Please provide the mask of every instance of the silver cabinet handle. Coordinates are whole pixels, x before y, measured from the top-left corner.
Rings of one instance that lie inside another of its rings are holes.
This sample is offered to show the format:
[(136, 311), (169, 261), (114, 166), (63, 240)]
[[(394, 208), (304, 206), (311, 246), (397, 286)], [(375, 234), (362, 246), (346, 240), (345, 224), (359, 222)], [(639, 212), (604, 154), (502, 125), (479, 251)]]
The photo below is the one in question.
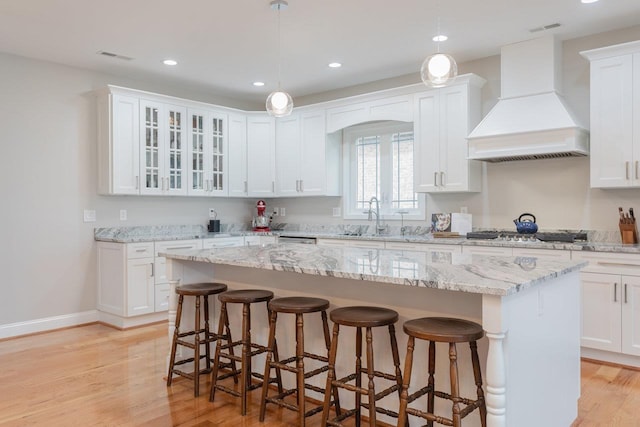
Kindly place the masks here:
[(247, 193), (248, 193), (248, 182), (246, 181), (244, 181), (244, 192)]
[(441, 186), (445, 187), (445, 174), (444, 172), (440, 172), (440, 182)]
[(150, 263), (151, 267), (151, 276), (149, 277), (153, 277), (155, 276), (155, 272), (154, 263)]
[(146, 250), (146, 248), (138, 248), (140, 249), (136, 249), (137, 254), (138, 253), (145, 252)]
[(628, 303), (627, 294), (627, 288), (628, 286), (625, 282), (624, 289), (624, 302), (625, 304)]
[(272, 181), (272, 192), (275, 193), (275, 181)]
[(617, 302), (617, 283), (618, 282), (614, 283), (614, 302)]
[(171, 250), (188, 249), (194, 249), (193, 246), (180, 246), (176, 247), (170, 247), (164, 248), (167, 250)]
[(435, 187), (439, 186), (437, 184), (437, 172), (434, 172), (434, 187)]
[(625, 163), (625, 167), (626, 173), (625, 171), (626, 177), (627, 181), (629, 178), (629, 161), (626, 161)]
[(139, 176), (135, 176), (135, 189), (138, 190), (139, 190), (139, 185), (140, 179), (139, 181)]
[(300, 192), (304, 192), (303, 180), (300, 180)]
[(296, 192), (299, 192), (300, 191), (299, 187), (300, 189), (299, 185), (300, 181), (298, 180), (296, 180)]
[(636, 180), (639, 179), (639, 170), (638, 172), (639, 161), (636, 160), (635, 163), (635, 178)]
[(208, 184), (209, 186), (209, 182), (210, 181), (206, 180), (204, 182), (204, 188), (203, 188), (205, 192), (208, 192), (209, 191)]

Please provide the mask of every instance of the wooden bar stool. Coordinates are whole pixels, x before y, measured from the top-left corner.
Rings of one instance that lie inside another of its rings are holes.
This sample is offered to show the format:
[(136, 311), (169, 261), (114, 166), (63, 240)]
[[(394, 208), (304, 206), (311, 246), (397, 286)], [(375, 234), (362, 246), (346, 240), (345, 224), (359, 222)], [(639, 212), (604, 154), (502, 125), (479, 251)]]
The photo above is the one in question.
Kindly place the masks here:
[[(167, 377), (167, 386), (171, 385), (173, 375), (178, 375), (194, 381), (194, 397), (199, 396), (199, 375), (211, 372), (211, 366), (210, 343), (226, 337), (221, 334), (212, 334), (209, 329), (209, 305), (208, 296), (221, 293), (227, 290), (227, 285), (220, 283), (198, 283), (178, 286), (175, 293), (179, 295), (174, 333), (172, 343), (170, 361)], [(180, 332), (183, 303), (185, 296), (195, 296), (195, 316), (194, 331)], [(193, 357), (178, 361), (175, 360), (178, 345), (192, 349), (194, 353)], [(192, 362), (194, 368), (192, 372), (185, 372), (175, 367)], [(200, 328), (201, 308), (200, 297), (204, 298), (204, 328)], [(200, 362), (201, 358), (205, 358), (206, 368), (200, 370)], [(201, 345), (205, 345), (205, 355), (200, 354)], [(194, 336), (193, 342), (182, 339), (190, 336)]]
[[(308, 297), (285, 297), (272, 300), (268, 305), (270, 312), (270, 328), (264, 377), (268, 379), (272, 368), (288, 371), (296, 374), (296, 389), (283, 389), (277, 394), (268, 397), (268, 382), (263, 382), (260, 415), (260, 422), (264, 421), (267, 403), (272, 403), (290, 410), (297, 411), (298, 415), (298, 426), (304, 427), (306, 418), (323, 410), (323, 405), (318, 405), (306, 411), (305, 388), (320, 393), (324, 393), (325, 389), (306, 383), (306, 380), (328, 370), (328, 356), (330, 348), (330, 336), (326, 312), (330, 305), (329, 301), (324, 299)], [(296, 326), (296, 351), (295, 356), (282, 360), (273, 360), (276, 341), (276, 325), (278, 313), (295, 314)], [(326, 350), (326, 355), (313, 354), (304, 351), (304, 322), (303, 315), (317, 312), (321, 314)], [(321, 366), (309, 372), (305, 372), (304, 358), (309, 358), (321, 362)], [(285, 398), (296, 393), (297, 401), (296, 405), (285, 402)], [(334, 403), (336, 407), (336, 411), (340, 413), (337, 389), (334, 394)], [(289, 365), (295, 361), (295, 367)]]
[[(217, 341), (212, 372), (212, 381), (210, 393), (210, 401), (214, 400), (216, 389), (241, 398), (241, 415), (246, 415), (247, 409), (247, 398), (248, 392), (262, 386), (263, 381), (272, 382), (277, 382), (279, 391), (282, 387), (279, 368), (277, 372), (277, 376), (273, 381), (269, 378), (265, 379), (261, 374), (252, 372), (251, 358), (267, 351), (267, 347), (251, 342), (251, 305), (263, 302), (268, 302), (275, 296), (271, 291), (250, 289), (230, 291), (221, 294), (217, 297), (221, 303), (219, 326), (218, 334), (222, 334), (223, 325), (228, 325), (228, 304), (242, 304), (242, 339), (238, 341), (232, 341), (223, 346), (221, 340)], [(232, 369), (231, 373), (219, 374), (220, 368), (225, 365), (220, 362), (221, 358), (241, 363), (240, 376), (240, 392), (217, 383), (221, 380), (233, 376), (235, 381), (238, 372)], [(238, 346), (242, 346), (241, 356), (236, 356), (233, 349)], [(259, 383), (253, 383), (252, 377), (260, 379)], [(277, 358), (277, 348), (275, 352)]]
[[(380, 413), (394, 417), (398, 417), (398, 413), (377, 406), (375, 402), (394, 392), (400, 393), (402, 385), (402, 377), (394, 325), (399, 317), (396, 311), (379, 307), (356, 306), (336, 309), (330, 313), (330, 317), (334, 324), (329, 361), (329, 366), (321, 426), (342, 426), (341, 421), (355, 415), (355, 424), (359, 427), (361, 423), (361, 406), (368, 409), (370, 426), (376, 426), (376, 413)], [(335, 369), (340, 325), (356, 327), (356, 361), (355, 372), (341, 379), (336, 379)], [(376, 371), (374, 365), (372, 328), (388, 326), (393, 360), (395, 367), (395, 375)], [(338, 414), (335, 418), (329, 420), (330, 398), (336, 388), (342, 388), (356, 393), (355, 408)], [(391, 386), (376, 394), (374, 381), (375, 376), (395, 383)], [(362, 328), (366, 329), (366, 368), (362, 367)], [(362, 376), (365, 372), (368, 377), (367, 387), (362, 387)], [(361, 398), (363, 394), (368, 395), (368, 403), (363, 403)], [(348, 383), (355, 380), (355, 386)]]
[[(486, 426), (486, 408), (482, 385), (482, 379), (476, 341), (484, 336), (484, 331), (479, 324), (469, 321), (459, 319), (436, 317), (429, 317), (412, 320), (405, 322), (403, 327), (404, 331), (409, 337), (408, 341), (400, 406), (400, 420), (399, 427), (405, 427), (406, 415), (412, 415), (427, 420), (427, 426), (432, 427), (434, 422), (449, 426), (460, 427), (462, 419), (474, 410), (479, 409), (482, 427)], [(469, 343), (477, 393), (477, 399), (473, 400), (459, 396), (459, 385), (456, 343)], [(412, 367), (415, 338), (429, 341), (428, 378), (428, 385), (410, 395), (408, 393)], [(435, 342), (449, 343), (450, 374), (451, 394), (435, 390), (434, 378), (435, 370)], [(435, 397), (452, 400), (452, 418), (445, 418), (434, 414)], [(427, 393), (427, 412), (407, 407), (408, 404)], [(461, 409), (461, 404), (467, 405)]]

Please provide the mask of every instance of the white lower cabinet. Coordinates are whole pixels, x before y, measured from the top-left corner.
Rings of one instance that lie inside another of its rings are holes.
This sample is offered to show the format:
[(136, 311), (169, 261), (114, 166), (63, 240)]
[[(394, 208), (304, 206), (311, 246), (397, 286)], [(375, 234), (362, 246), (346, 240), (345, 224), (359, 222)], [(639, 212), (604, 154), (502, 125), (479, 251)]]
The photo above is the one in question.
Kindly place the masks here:
[[(590, 253), (574, 252), (572, 258), (588, 260), (590, 264), (581, 272), (582, 292), (582, 321), (581, 344), (583, 348), (599, 350), (630, 356), (640, 356), (640, 255), (633, 254), (600, 253), (594, 252)], [(636, 365), (640, 365), (640, 361), (636, 361)], [(621, 362), (627, 363), (628, 359)]]
[(202, 241), (203, 245), (203, 249), (219, 248), (226, 247), (235, 247), (244, 245), (244, 237), (240, 236), (235, 237), (222, 237), (216, 238), (206, 239)]
[(97, 252), (98, 256), (98, 301), (97, 306), (99, 311), (107, 314), (106, 323), (115, 323), (115, 326), (126, 326), (123, 321), (119, 323), (119, 319), (153, 313), (155, 309), (154, 268), (154, 259), (153, 242), (135, 243), (128, 244), (105, 242), (98, 242)]
[(467, 254), (477, 255), (500, 256), (513, 256), (512, 248), (508, 247), (497, 247), (475, 246), (462, 246), (462, 253)]
[(189, 240), (182, 240), (155, 242), (154, 247), (155, 282), (154, 293), (154, 312), (160, 312), (167, 311), (169, 304), (169, 294), (170, 290), (166, 267), (166, 258), (157, 254), (175, 250), (198, 249), (202, 249), (202, 240), (191, 239)]
[(377, 249), (385, 249), (385, 242), (383, 241), (354, 240), (341, 239), (317, 239), (317, 245), (336, 247), (368, 248)]

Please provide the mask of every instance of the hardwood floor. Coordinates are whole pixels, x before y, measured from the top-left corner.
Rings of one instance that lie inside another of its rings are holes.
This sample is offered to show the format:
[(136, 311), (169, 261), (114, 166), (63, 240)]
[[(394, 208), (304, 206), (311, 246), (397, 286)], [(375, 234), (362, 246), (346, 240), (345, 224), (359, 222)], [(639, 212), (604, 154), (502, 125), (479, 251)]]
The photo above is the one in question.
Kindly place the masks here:
[[(240, 417), (237, 400), (220, 392), (215, 403), (208, 402), (208, 381), (202, 381), (200, 398), (193, 398), (191, 385), (179, 378), (169, 389), (163, 379), (168, 345), (166, 324), (159, 324), (122, 332), (102, 325), (90, 325), (26, 337), (0, 341), (0, 426), (42, 425), (53, 426), (232, 426), (237, 427), (260, 426), (297, 426), (295, 413), (270, 406), (265, 424), (258, 421), (258, 392), (253, 392), (249, 416)], [(582, 361), (582, 396), (579, 406), (579, 417), (572, 427), (640, 427), (640, 371), (631, 370)], [(317, 427), (320, 423), (320, 415), (311, 417), (308, 426)]]

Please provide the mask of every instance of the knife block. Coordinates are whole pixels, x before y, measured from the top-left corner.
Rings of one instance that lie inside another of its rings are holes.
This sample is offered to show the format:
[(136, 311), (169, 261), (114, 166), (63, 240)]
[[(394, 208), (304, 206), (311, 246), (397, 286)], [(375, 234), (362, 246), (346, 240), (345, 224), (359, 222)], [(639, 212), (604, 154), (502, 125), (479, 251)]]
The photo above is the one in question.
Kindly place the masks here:
[(638, 244), (638, 234), (635, 217), (634, 219), (629, 218), (624, 220), (621, 219), (619, 223), (619, 227), (623, 244)]

